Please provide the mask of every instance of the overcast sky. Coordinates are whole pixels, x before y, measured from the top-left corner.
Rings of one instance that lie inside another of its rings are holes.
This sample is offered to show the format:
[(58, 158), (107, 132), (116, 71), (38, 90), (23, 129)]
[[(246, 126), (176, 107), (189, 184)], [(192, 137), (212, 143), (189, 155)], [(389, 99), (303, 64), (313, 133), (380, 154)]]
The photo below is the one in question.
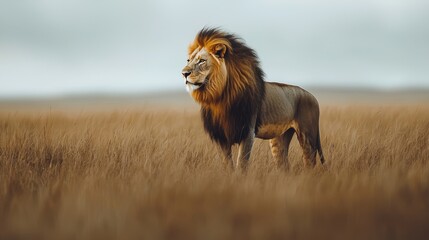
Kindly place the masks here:
[(45, 96), (82, 93), (133, 93), (160, 90), (184, 89), (181, 70), (186, 62), (187, 47), (199, 30), (205, 26), (221, 27), (242, 37), (259, 55), (268, 80), (306, 86), (371, 87), (385, 89), (429, 87), (429, 0), (400, 0), (322, 1), (298, 0), (294, 1), (266, 0), (168, 1), (164, 0), (152, 1), (124, 0), (117, 1), (101, 0), (1, 0), (0, 5), (0, 97), (21, 96)]

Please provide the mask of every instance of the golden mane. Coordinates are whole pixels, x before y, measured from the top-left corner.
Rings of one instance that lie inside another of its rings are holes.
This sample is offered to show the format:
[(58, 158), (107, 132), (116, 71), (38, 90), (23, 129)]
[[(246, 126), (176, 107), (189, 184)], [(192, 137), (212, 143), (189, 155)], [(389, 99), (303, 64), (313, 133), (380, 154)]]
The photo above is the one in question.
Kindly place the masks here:
[[(216, 61), (214, 61), (209, 79), (210, 83), (206, 88), (202, 88), (192, 93), (193, 98), (201, 104), (201, 111), (204, 124), (206, 130), (210, 135), (212, 139), (223, 145), (231, 145), (239, 142), (247, 136), (252, 118), (259, 111), (265, 90), (264, 79), (264, 74), (259, 65), (259, 61), (256, 54), (253, 49), (249, 48), (242, 40), (234, 35), (221, 31), (215, 28), (208, 29), (204, 28), (197, 35), (195, 39), (189, 47), (189, 56), (197, 49), (205, 48)], [(226, 76), (221, 70), (223, 62), (225, 64), (226, 70)], [(255, 123), (258, 127), (258, 118)]]

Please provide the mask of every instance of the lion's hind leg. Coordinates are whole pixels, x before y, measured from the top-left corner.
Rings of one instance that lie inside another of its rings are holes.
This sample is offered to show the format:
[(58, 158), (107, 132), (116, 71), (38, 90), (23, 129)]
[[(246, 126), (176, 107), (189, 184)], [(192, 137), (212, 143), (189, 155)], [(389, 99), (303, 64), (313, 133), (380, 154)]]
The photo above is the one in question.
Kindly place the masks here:
[(294, 128), (290, 128), (290, 129), (280, 136), (272, 139), (270, 141), (270, 145), (272, 154), (278, 167), (286, 170), (289, 169), (288, 153), (290, 142), (295, 132)]
[(303, 130), (298, 130), (297, 133), (298, 140), (303, 151), (303, 159), (305, 167), (314, 167), (316, 164), (317, 144), (317, 135), (318, 133), (314, 131), (309, 131), (307, 129)]

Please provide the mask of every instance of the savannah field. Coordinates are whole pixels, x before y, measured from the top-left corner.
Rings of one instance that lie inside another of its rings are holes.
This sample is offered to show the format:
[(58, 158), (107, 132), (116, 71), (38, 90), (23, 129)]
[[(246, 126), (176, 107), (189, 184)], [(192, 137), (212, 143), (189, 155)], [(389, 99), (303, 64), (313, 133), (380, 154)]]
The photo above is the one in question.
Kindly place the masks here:
[(149, 96), (145, 99), (120, 97), (74, 98), (63, 100), (0, 100), (0, 239), (429, 239), (429, 93), (411, 93), (344, 92), (315, 91), (321, 106), (321, 141), (327, 165), (321, 166), (319, 161), (314, 169), (304, 169), (301, 157), (301, 150), (295, 136), (292, 142), (289, 158), (291, 165), (290, 171), (284, 172), (275, 168), (267, 141), (257, 140), (254, 145), (249, 168), (246, 174), (224, 171), (220, 154), (204, 132), (197, 107), (186, 95)]

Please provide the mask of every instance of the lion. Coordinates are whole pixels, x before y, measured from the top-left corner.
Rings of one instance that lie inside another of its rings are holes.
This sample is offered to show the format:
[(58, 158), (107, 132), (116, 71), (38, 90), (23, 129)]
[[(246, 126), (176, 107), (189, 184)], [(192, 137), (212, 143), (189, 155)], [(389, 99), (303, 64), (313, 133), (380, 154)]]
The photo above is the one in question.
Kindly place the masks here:
[(295, 132), (302, 148), (304, 165), (313, 168), (316, 164), (316, 152), (318, 152), (322, 165), (325, 161), (320, 141), (319, 124), (319, 104), (315, 97), (305, 90), (297, 86), (265, 81), (259, 60), (254, 50), (248, 47), (241, 38), (216, 28), (202, 28), (188, 48), (188, 58), (186, 66), (182, 70), (186, 88), (192, 97), (201, 107), (200, 111), (205, 131), (209, 134), (211, 140), (217, 143), (221, 150), (225, 164), (233, 169), (232, 146), (238, 143), (239, 151), (235, 167), (243, 170), (247, 169), (252, 148), (255, 137), (270, 140), (271, 151), (277, 165), (281, 168), (289, 169), (288, 154), (289, 145)]

